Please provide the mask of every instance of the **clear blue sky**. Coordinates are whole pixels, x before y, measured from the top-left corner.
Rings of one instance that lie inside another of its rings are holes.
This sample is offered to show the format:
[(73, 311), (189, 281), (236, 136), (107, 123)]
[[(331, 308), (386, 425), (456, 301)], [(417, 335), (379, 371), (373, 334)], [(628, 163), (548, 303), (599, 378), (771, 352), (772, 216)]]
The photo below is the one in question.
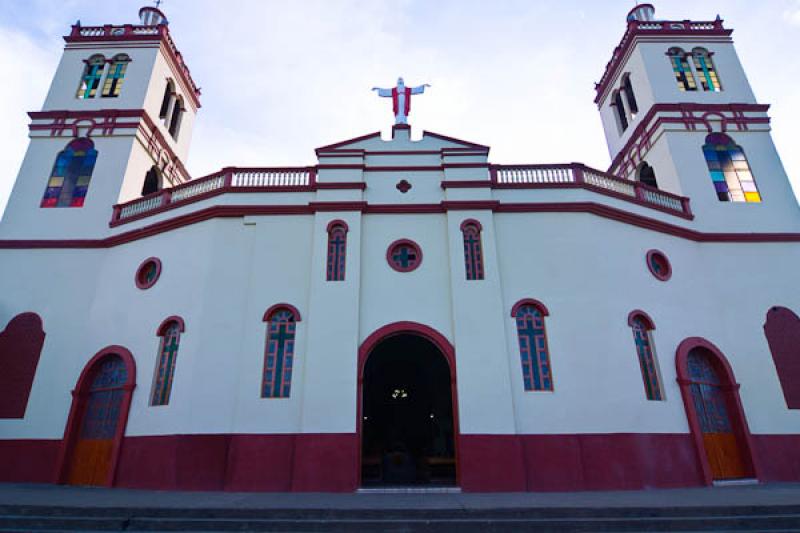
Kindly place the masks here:
[[(170, 20), (171, 33), (204, 93), (187, 167), (195, 178), (225, 166), (286, 166), (314, 164), (313, 148), (392, 126), (390, 103), (369, 91), (372, 86), (391, 87), (399, 74), (411, 85), (430, 83), (433, 87), (414, 101), (410, 121), (417, 132), (426, 129), (492, 146), (491, 161), (498, 163), (539, 163), (580, 161), (604, 170), (610, 162), (595, 104), (593, 87), (625, 29), (625, 15), (635, 2), (627, 0), (582, 0), (544, 1), (402, 0), (380, 1), (330, 0), (276, 1), (254, 0), (166, 0), (162, 6)], [(78, 18), (84, 25), (137, 22), (137, 9), (146, 3), (138, 0), (3, 0), (0, 15), (0, 60), (6, 74), (0, 109), (0, 211), (4, 206), (27, 146), (27, 111), (40, 109), (63, 46), (61, 37)], [(800, 117), (800, 64), (795, 55), (800, 42), (800, 0), (728, 1), (667, 0), (656, 3), (656, 18), (711, 20), (719, 13), (734, 33), (737, 49), (759, 102), (772, 104), (774, 139), (796, 191), (800, 191), (800, 151), (794, 126)]]

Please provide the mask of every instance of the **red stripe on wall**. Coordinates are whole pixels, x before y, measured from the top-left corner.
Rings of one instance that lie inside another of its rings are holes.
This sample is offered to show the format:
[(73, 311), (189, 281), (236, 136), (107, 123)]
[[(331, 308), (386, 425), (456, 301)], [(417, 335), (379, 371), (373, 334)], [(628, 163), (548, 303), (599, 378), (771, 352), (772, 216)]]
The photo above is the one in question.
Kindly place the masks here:
[[(359, 486), (357, 434), (308, 434), (262, 435), (237, 434), (233, 435), (181, 435), (126, 437), (123, 441), (115, 485), (119, 487), (168, 490), (210, 490), (284, 492), (292, 491), (352, 492)], [(699, 461), (690, 434), (627, 434), (532, 435), (459, 435), (460, 487), (467, 492), (609, 490), (699, 486), (704, 484)], [(60, 440), (0, 440), (0, 482), (49, 482), (53, 481)], [(800, 435), (753, 435), (755, 451), (762, 465), (760, 481), (800, 481)]]

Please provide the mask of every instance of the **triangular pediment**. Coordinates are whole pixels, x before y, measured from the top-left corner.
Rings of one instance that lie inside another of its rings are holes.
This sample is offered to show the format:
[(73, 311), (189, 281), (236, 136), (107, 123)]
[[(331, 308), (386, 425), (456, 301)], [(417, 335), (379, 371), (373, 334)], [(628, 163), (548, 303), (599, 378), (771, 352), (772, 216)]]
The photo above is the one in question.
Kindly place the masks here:
[(423, 130), (422, 138), (417, 140), (411, 140), (409, 128), (395, 126), (392, 131), (392, 139), (383, 139), (380, 131), (317, 148), (315, 152), (319, 155), (338, 153), (375, 152), (463, 151), (487, 153), (491, 149), (487, 146)]

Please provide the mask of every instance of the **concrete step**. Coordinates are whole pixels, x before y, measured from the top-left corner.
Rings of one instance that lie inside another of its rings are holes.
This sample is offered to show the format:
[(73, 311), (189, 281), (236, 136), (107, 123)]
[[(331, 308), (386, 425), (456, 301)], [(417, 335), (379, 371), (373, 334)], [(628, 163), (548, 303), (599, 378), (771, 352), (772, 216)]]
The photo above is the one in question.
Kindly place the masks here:
[(437, 531), (481, 532), (542, 531), (576, 532), (595, 531), (800, 531), (800, 506), (763, 506), (632, 508), (584, 508), (466, 509), (372, 509), (350, 510), (314, 509), (211, 509), (163, 508), (84, 508), (49, 506), (6, 506), (0, 506), (0, 531), (363, 531), (420, 532)]

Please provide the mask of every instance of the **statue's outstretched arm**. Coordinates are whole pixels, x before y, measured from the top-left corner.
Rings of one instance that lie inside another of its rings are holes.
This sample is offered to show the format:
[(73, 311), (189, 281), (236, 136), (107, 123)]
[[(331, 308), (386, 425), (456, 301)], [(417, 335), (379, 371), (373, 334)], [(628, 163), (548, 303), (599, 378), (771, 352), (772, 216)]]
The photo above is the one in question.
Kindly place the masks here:
[(392, 89), (386, 89), (377, 87), (373, 87), (371, 91), (377, 91), (379, 96), (384, 97), (391, 97), (392, 95)]
[(423, 85), (416, 87), (411, 88), (411, 94), (419, 94), (423, 93), (426, 87), (430, 87), (432, 85), (428, 84), (423, 84)]

